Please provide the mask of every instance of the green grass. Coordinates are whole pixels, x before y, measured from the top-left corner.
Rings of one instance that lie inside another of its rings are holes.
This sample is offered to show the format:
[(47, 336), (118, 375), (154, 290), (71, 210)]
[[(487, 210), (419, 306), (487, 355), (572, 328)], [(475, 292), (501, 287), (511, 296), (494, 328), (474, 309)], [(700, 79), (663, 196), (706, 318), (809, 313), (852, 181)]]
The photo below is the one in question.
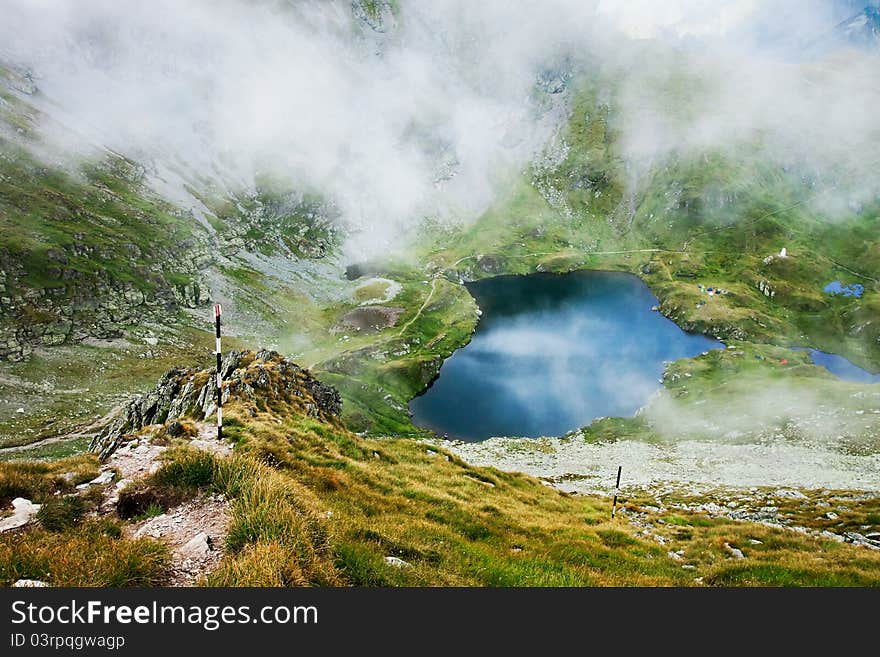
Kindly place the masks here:
[(208, 488), (213, 484), (215, 477), (216, 463), (214, 458), (208, 453), (196, 450), (185, 450), (182, 454), (170, 459), (164, 464), (151, 476), (150, 481), (157, 486), (172, 487), (195, 490)]
[[(451, 454), (418, 441), (400, 438), (368, 439), (350, 433), (331, 417), (315, 418), (305, 415), (306, 401), (271, 362), (265, 366), (271, 385), (254, 400), (246, 396), (230, 400), (224, 408), (239, 433), (234, 455), (224, 458), (194, 450), (182, 440), (165, 451), (161, 468), (121, 491), (118, 510), (124, 521), (139, 521), (201, 494), (221, 494), (230, 502), (230, 522), (221, 562), (206, 583), (227, 586), (367, 585), (371, 586), (868, 585), (880, 584), (880, 554), (779, 528), (706, 516), (685, 509), (696, 500), (672, 497), (665, 503), (683, 502), (674, 512), (658, 508), (650, 498), (622, 500), (626, 513), (610, 518), (607, 498), (566, 494), (526, 475), (472, 466)], [(77, 464), (15, 463), (2, 467), (7, 479), (50, 500), (39, 525), (0, 538), (0, 583), (28, 576), (59, 584), (148, 584), (165, 581), (168, 555), (155, 541), (122, 539), (124, 525), (116, 521), (90, 519), (79, 505), (56, 495), (58, 469), (79, 465), (79, 478), (91, 473), (95, 460), (81, 459)], [(842, 532), (864, 527), (878, 512), (877, 501), (840, 494), (848, 507), (836, 520), (819, 519), (819, 502), (830, 494), (826, 491), (801, 500), (779, 500), (780, 517), (793, 524)], [(746, 560), (734, 560), (727, 546), (743, 549)], [(635, 526), (626, 519), (636, 511), (645, 519)], [(85, 559), (98, 560), (96, 568), (86, 573)], [(641, 532), (646, 525), (664, 542)], [(405, 561), (402, 567), (389, 563), (389, 556)], [(106, 554), (121, 554), (118, 564)], [(97, 504), (90, 496), (82, 504)], [(160, 429), (155, 439), (166, 440)]]
[(876, 586), (877, 582), (875, 578), (849, 570), (826, 572), (816, 572), (805, 568), (763, 563), (762, 564), (734, 565), (727, 566), (708, 576), (707, 584), (719, 586), (765, 586), (784, 587), (803, 586), (816, 587), (820, 586), (833, 587)]
[(119, 524), (105, 520), (89, 520), (64, 531), (57, 532), (35, 529), (0, 536), (0, 585), (8, 586), (19, 579), (33, 579), (45, 581), (51, 585), (116, 587), (157, 585), (163, 582), (168, 558), (167, 549), (159, 543), (148, 539), (122, 539)]
[[(878, 583), (878, 555), (778, 529), (706, 518), (690, 513), (664, 514), (666, 525), (656, 525), (658, 533), (668, 533), (668, 547), (642, 538), (624, 519), (609, 519), (606, 499), (560, 494), (528, 476), (472, 466), (421, 443), (402, 439), (369, 440), (353, 438), (343, 430), (282, 412), (245, 419), (233, 407), (228, 412), (242, 423), (244, 433), (233, 458), (219, 461), (215, 482), (233, 501), (233, 518), (228, 544), (230, 552), (210, 581), (215, 584), (296, 583), (386, 586), (447, 585), (691, 585), (699, 575), (709, 584), (728, 582), (732, 572), (723, 543), (743, 546), (761, 564), (777, 563), (788, 569), (793, 583)], [(696, 564), (698, 572), (689, 571), (666, 555), (672, 549), (685, 549), (687, 562)], [(759, 566), (745, 583), (770, 581)], [(757, 555), (746, 538), (762, 538), (764, 551)], [(385, 562), (392, 555), (410, 564), (398, 568)], [(872, 506), (855, 509), (853, 522), (857, 522)], [(275, 564), (258, 563), (260, 556), (273, 555)]]
[(85, 499), (77, 495), (69, 495), (59, 498), (53, 498), (44, 502), (37, 514), (37, 519), (43, 527), (49, 531), (56, 532), (72, 528), (81, 521), (88, 509)]
[(149, 505), (142, 513), (135, 515), (132, 519), (133, 522), (141, 522), (156, 517), (161, 516), (166, 510), (160, 505), (154, 503)]
[(155, 473), (131, 483), (120, 491), (116, 509), (120, 517), (127, 519), (141, 519), (162, 513), (204, 492), (215, 492), (220, 490), (216, 482), (218, 475), (218, 463), (210, 453), (182, 446), (175, 446), (167, 451), (162, 464)]
[(24, 497), (36, 503), (41, 503), (53, 498), (57, 494), (73, 492), (76, 485), (92, 479), (98, 475), (98, 463), (96, 457), (89, 455), (56, 460), (50, 462), (40, 461), (27, 461), (15, 463), (0, 462), (0, 508), (6, 509), (9, 503), (16, 497)]
[[(565, 160), (550, 169), (536, 167), (509, 182), (499, 201), (474, 222), (458, 228), (428, 224), (406, 259), (376, 263), (375, 272), (402, 285), (394, 303), (406, 309), (398, 324), (370, 335), (339, 332), (340, 317), (364, 300), (357, 295), (307, 295), (300, 283), (279, 282), (242, 264), (224, 271), (241, 292), (242, 307), (265, 319), (262, 336), (282, 344), (342, 392), (346, 425), (369, 436), (422, 436), (406, 416), (406, 403), (430, 383), (444, 358), (469, 341), (477, 320), (475, 303), (458, 279), (590, 268), (630, 271), (642, 277), (659, 299), (661, 311), (684, 328), (722, 337), (735, 348), (675, 363), (668, 370), (662, 399), (685, 413), (696, 401), (724, 408), (771, 385), (785, 385), (795, 397), (811, 394), (844, 411), (865, 411), (864, 388), (836, 380), (787, 347), (800, 344), (840, 353), (871, 369), (880, 369), (880, 242), (876, 203), (832, 223), (803, 201), (807, 193), (798, 177), (771, 166), (750, 146), (659, 160), (632, 188), (611, 109), (621, 99), (600, 72), (577, 87), (564, 137), (569, 147)], [(368, 440), (262, 405), (257, 417), (230, 415), (226, 425), (244, 454), (224, 464), (180, 451), (154, 478), (123, 493), (124, 516), (142, 517), (204, 490), (223, 491), (235, 500), (228, 556), (211, 583), (542, 584), (691, 584), (694, 578), (624, 523), (608, 520), (595, 499), (564, 497), (529, 478), (469, 467), (457, 460), (427, 455), (423, 445), (405, 440)], [(0, 237), (22, 273), (12, 291), (38, 287), (84, 296), (104, 276), (147, 292), (187, 283), (189, 270), (162, 264), (183, 261), (171, 246), (192, 236), (190, 225), (166, 205), (146, 196), (128, 162), (114, 160), (85, 168), (82, 178), (46, 169), (14, 149), (0, 165)], [(166, 336), (177, 340), (156, 358), (139, 358), (141, 347), (104, 349), (81, 346), (38, 353), (27, 363), (2, 368), (16, 378), (0, 387), (9, 402), (0, 413), (2, 445), (22, 445), (81, 426), (135, 388), (142, 389), (170, 364), (210, 360), (210, 335), (176, 327)], [(759, 564), (728, 564), (722, 542), (746, 536), (731, 525), (675, 513), (668, 521), (672, 538), (709, 584), (876, 582), (875, 560), (851, 561), (852, 549), (766, 529)], [(274, 235), (290, 257), (311, 258), (315, 242), (333, 248), (338, 237), (323, 220), (305, 220), (322, 214), (322, 198), (286, 194), (268, 183), (256, 198), (204, 199), (223, 238), (241, 238), (253, 252), (270, 254), (266, 234)], [(55, 465), (0, 464), (0, 500), (22, 495), (41, 501), (72, 488)], [(663, 439), (657, 415), (603, 419), (582, 431), (586, 440)], [(834, 298), (822, 293), (822, 285), (833, 279), (866, 284), (863, 299)], [(669, 104), (688, 97), (700, 82), (687, 74), (666, 84)], [(16, 456), (55, 458), (85, 445), (80, 442), (45, 445)], [(28, 303), (15, 321), (40, 325), (55, 319), (45, 307)], [(52, 250), (74, 248), (85, 250), (65, 265), (80, 275), (67, 282)], [(61, 531), (34, 534), (34, 551), (71, 533), (59, 513)], [(696, 284), (726, 287), (731, 293), (707, 300)], [(383, 559), (390, 554), (412, 562), (412, 568), (391, 569)], [(257, 221), (239, 234), (240, 206)], [(874, 429), (852, 422), (853, 443)], [(763, 262), (785, 245), (791, 257)], [(856, 513), (843, 519), (851, 528), (866, 520)], [(757, 289), (767, 281), (776, 294), (770, 299)], [(25, 418), (12, 415), (18, 404), (29, 408)], [(46, 380), (56, 388), (41, 393), (36, 386)]]
[(359, 286), (355, 291), (354, 298), (357, 302), (361, 302), (385, 298), (391, 283), (385, 281), (376, 281), (371, 283)]
[[(173, 366), (184, 364), (210, 364), (213, 359), (213, 333), (180, 327), (172, 340), (151, 348), (151, 358), (142, 357), (147, 345), (126, 344), (110, 347), (102, 347), (86, 345), (57, 347), (34, 354), (25, 362), (3, 364), (0, 368), (0, 394), (9, 403), (0, 405), (0, 461), (18, 458), (58, 458), (84, 452), (89, 442), (88, 437), (53, 443), (22, 452), (16, 451), (4, 452), (1, 448), (29, 444), (45, 438), (73, 433), (107, 413), (123, 399), (136, 392), (143, 392), (152, 387), (159, 376)], [(225, 348), (237, 348), (241, 343), (231, 337), (224, 340)], [(27, 409), (23, 415), (15, 412), (18, 406)]]
[[(0, 223), (0, 239), (13, 259), (22, 264), (22, 285), (34, 288), (66, 288), (66, 297), (86, 292), (103, 280), (127, 284), (150, 294), (163, 284), (163, 276), (152, 271), (150, 265), (160, 263), (167, 269), (176, 261), (177, 245), (192, 237), (192, 222), (175, 216), (172, 207), (156, 199), (150, 199), (145, 189), (131, 178), (131, 164), (121, 159), (86, 165), (81, 178), (48, 168), (32, 159), (19, 147), (4, 140), (4, 151), (11, 155), (0, 162), (0, 195), (3, 211)], [(189, 271), (172, 269), (167, 273), (184, 277), (178, 280), (190, 281)], [(65, 270), (77, 272), (76, 276), (62, 276)], [(60, 254), (60, 258), (50, 258), (51, 252)]]

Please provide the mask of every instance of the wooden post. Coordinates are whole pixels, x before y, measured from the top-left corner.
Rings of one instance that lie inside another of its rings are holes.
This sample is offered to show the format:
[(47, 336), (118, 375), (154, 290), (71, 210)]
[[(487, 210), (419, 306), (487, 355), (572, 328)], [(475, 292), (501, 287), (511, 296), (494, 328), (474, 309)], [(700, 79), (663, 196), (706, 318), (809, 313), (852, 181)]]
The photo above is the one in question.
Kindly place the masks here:
[(221, 350), (221, 322), (222, 308), (219, 303), (214, 306), (215, 331), (216, 341), (216, 385), (217, 407), (217, 439), (222, 441), (222, 378), (221, 365), (222, 361)]
[(623, 466), (619, 466), (618, 469), (614, 496), (613, 500), (613, 504), (611, 517), (614, 518), (615, 516), (619, 490), (622, 467)]

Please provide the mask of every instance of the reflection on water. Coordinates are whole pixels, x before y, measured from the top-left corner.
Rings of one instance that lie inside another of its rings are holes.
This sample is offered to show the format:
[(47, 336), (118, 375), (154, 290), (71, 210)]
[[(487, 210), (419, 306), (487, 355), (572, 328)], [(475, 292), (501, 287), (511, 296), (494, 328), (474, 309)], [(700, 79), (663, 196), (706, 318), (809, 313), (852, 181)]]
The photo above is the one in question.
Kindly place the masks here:
[(658, 389), (665, 361), (694, 356), (710, 349), (724, 346), (716, 340), (683, 332), (672, 322), (650, 308), (658, 302), (640, 278), (620, 272), (577, 272), (563, 275), (545, 274), (497, 277), (467, 285), (484, 313), (471, 343), (454, 353), (443, 365), (431, 389), (410, 403), (414, 423), (451, 437), (472, 441), (503, 435), (525, 436), (560, 435), (602, 416), (631, 416)]

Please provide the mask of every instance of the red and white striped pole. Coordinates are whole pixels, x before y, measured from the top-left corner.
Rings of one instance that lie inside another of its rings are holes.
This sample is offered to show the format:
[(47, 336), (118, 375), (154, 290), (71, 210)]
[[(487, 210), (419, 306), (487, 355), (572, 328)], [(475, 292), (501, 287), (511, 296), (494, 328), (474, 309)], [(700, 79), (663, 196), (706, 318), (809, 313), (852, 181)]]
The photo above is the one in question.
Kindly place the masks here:
[(216, 384), (217, 406), (217, 439), (222, 441), (222, 380), (221, 363), (222, 359), (221, 354), (221, 322), (222, 308), (219, 303), (214, 306), (215, 331), (216, 341)]

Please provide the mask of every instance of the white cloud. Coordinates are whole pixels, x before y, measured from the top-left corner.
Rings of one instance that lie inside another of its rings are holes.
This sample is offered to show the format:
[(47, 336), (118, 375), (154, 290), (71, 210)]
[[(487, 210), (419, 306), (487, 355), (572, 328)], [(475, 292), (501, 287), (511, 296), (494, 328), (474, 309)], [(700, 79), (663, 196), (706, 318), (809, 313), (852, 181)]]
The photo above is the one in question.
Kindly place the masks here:
[[(47, 122), (43, 130), (72, 149), (71, 131), (90, 144), (122, 152), (146, 164), (165, 181), (156, 185), (176, 200), (184, 199), (183, 182), (204, 186), (210, 180), (221, 189), (251, 189), (259, 173), (269, 173), (293, 188), (318, 191), (334, 201), (355, 234), (353, 256), (385, 249), (424, 215), (472, 219), (493, 201), (508, 172), (519, 171), (564, 120), (563, 112), (546, 112), (532, 100), (535, 78), (543, 71), (588, 53), (617, 68), (624, 91), (616, 116), (630, 163), (641, 166), (674, 150), (724, 147), (742, 140), (763, 140), (770, 156), (780, 162), (803, 161), (820, 171), (848, 171), (862, 199), (875, 193), (878, 81), (874, 62), (857, 57), (823, 67), (788, 64), (759, 46), (781, 30), (801, 39), (827, 28), (835, 14), (818, 0), (628, 2), (556, 0), (541, 2), (400, 1), (401, 10), (382, 33), (353, 27), (349, 0), (152, 0), (6, 0), (0, 28), (0, 60), (31, 70), (42, 93), (42, 106), (64, 129)], [(693, 120), (675, 129), (663, 93), (664, 80), (680, 66), (705, 82), (705, 97), (693, 101)], [(684, 60), (632, 44), (615, 26), (633, 35), (658, 37), (668, 45), (687, 45)]]

